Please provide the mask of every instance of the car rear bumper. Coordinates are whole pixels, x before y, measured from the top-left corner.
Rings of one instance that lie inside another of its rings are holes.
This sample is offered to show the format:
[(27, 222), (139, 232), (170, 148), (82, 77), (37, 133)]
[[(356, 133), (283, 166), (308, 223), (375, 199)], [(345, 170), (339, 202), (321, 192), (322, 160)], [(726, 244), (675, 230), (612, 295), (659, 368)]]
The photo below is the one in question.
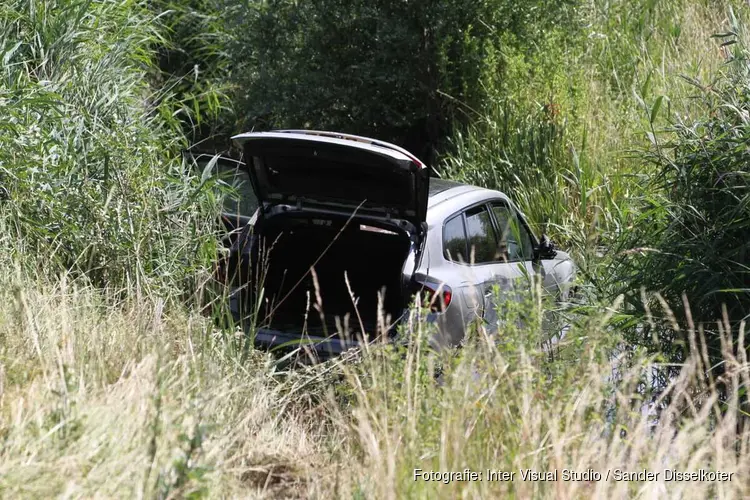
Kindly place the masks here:
[(272, 351), (291, 351), (298, 349), (303, 352), (310, 352), (321, 358), (325, 358), (338, 355), (350, 349), (361, 347), (362, 342), (355, 340), (348, 340), (337, 338), (327, 338), (311, 336), (304, 336), (297, 333), (290, 333), (264, 328), (259, 328), (254, 334), (253, 340), (256, 347), (262, 348)]
[(331, 335), (327, 337), (304, 334), (300, 332), (281, 331), (269, 328), (254, 328), (241, 319), (239, 304), (239, 295), (236, 290), (230, 297), (230, 309), (236, 323), (241, 324), (244, 331), (252, 340), (255, 347), (273, 352), (289, 352), (299, 349), (303, 355), (304, 352), (313, 353), (321, 359), (339, 355), (348, 350), (361, 347), (364, 342), (356, 339), (346, 339)]
[[(304, 334), (300, 332), (281, 331), (269, 328), (255, 328), (240, 319), (238, 295), (236, 291), (230, 297), (230, 309), (237, 324), (242, 324), (243, 330), (251, 337), (255, 347), (273, 352), (289, 352), (299, 349), (303, 355), (305, 351), (312, 353), (320, 359), (324, 359), (341, 354), (348, 350), (362, 347), (366, 343), (362, 340), (352, 338), (346, 339), (334, 335), (326, 337)], [(448, 338), (443, 339), (440, 331), (445, 325), (445, 319), (444, 314), (434, 313), (428, 313), (424, 318), (425, 322), (435, 324), (438, 332), (431, 341), (436, 347), (442, 344), (451, 344)], [(397, 320), (391, 327), (391, 333), (395, 334), (397, 326), (401, 320)], [(376, 338), (369, 341), (376, 342)], [(408, 311), (404, 311), (405, 316)]]

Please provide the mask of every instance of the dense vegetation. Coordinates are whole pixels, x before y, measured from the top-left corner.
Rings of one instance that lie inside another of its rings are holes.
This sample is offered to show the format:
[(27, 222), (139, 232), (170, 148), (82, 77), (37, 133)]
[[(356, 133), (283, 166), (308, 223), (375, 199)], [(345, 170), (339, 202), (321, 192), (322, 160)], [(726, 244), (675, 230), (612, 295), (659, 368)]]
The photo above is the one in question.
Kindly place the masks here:
[(203, 240), (205, 214), (200, 211), (199, 185), (186, 176), (178, 153), (187, 143), (173, 114), (180, 108), (169, 91), (148, 84), (157, 74), (153, 50), (163, 39), (150, 11), (136, 3), (42, 2), (18, 0), (0, 5), (0, 50), (4, 54), (0, 94), (4, 118), (0, 130), (0, 167), (7, 200), (1, 208), (4, 239), (3, 256), (18, 265), (52, 275), (67, 270), (98, 285), (118, 287), (131, 282), (147, 288), (154, 284), (178, 283), (192, 274), (196, 259), (211, 240)]
[[(0, 5), (0, 263), (7, 272), (0, 274), (0, 493), (4, 496), (349, 496), (364, 497), (488, 495), (604, 496), (630, 493), (747, 496), (750, 440), (745, 320), (750, 311), (750, 192), (747, 142), (750, 137), (750, 41), (745, 31), (747, 5), (739, 0), (575, 0), (368, 2), (190, 0), (166, 1), (8, 0)], [(504, 190), (515, 198), (536, 227), (570, 249), (581, 268), (584, 305), (564, 312), (571, 331), (554, 349), (543, 349), (545, 306), (533, 289), (526, 304), (503, 309), (499, 344), (479, 328), (462, 351), (434, 353), (425, 344), (430, 332), (417, 307), (404, 329), (406, 346), (372, 347), (355, 361), (346, 358), (311, 367), (282, 370), (270, 356), (250, 349), (245, 334), (218, 327), (200, 312), (212, 297), (211, 276), (217, 245), (215, 218), (224, 190), (210, 169), (196, 172), (180, 152), (185, 148), (228, 151), (233, 132), (274, 127), (334, 129), (380, 137), (407, 146), (433, 164), (436, 174)], [(738, 473), (731, 483), (524, 482), (428, 483), (413, 480), (413, 469), (456, 471), (465, 469), (712, 470)]]

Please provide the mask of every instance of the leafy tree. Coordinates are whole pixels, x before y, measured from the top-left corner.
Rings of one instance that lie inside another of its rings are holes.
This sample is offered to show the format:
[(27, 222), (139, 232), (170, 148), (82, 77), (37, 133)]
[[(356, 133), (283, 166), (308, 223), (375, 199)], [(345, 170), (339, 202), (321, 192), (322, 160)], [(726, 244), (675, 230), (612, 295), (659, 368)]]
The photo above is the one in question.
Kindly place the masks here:
[(456, 118), (461, 119), (469, 110), (481, 108), (485, 100), (504, 86), (505, 50), (521, 45), (533, 52), (534, 43), (558, 24), (570, 21), (575, 5), (575, 0), (470, 1), (432, 0), (417, 2), (314, 0), (299, 2), (288, 0), (272, 0), (235, 5), (226, 11), (237, 44), (231, 51), (238, 65), (234, 73), (238, 94), (235, 101), (245, 127), (304, 127), (332, 129), (376, 136), (402, 144), (428, 159)]

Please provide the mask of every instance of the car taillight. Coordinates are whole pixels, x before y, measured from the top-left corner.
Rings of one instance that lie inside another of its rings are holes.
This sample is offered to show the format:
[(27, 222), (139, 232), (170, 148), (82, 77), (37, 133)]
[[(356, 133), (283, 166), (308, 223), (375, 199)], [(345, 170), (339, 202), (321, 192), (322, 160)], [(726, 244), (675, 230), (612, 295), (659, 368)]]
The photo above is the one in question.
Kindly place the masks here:
[(431, 311), (436, 312), (444, 311), (450, 304), (452, 300), (452, 289), (446, 284), (439, 284), (416, 281), (416, 292), (421, 292), (423, 301), (426, 299)]

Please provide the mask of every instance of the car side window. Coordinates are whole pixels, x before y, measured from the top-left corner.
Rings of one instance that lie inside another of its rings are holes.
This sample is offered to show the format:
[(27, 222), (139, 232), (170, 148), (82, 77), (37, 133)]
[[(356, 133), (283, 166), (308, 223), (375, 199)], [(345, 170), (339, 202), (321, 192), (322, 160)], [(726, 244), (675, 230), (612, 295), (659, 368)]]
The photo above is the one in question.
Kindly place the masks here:
[(460, 214), (448, 220), (445, 224), (443, 231), (443, 250), (445, 259), (458, 262), (466, 262), (466, 236), (463, 221), (463, 215)]
[(466, 210), (466, 229), (469, 257), (469, 262), (476, 264), (492, 262), (497, 261), (497, 242), (489, 213), (484, 205), (483, 205)]
[(507, 204), (500, 202), (493, 202), (491, 208), (497, 222), (500, 233), (500, 239), (499, 244), (500, 252), (506, 255), (507, 261), (520, 261), (531, 260), (533, 257), (533, 244), (529, 233), (525, 226), (520, 222), (516, 213)]

